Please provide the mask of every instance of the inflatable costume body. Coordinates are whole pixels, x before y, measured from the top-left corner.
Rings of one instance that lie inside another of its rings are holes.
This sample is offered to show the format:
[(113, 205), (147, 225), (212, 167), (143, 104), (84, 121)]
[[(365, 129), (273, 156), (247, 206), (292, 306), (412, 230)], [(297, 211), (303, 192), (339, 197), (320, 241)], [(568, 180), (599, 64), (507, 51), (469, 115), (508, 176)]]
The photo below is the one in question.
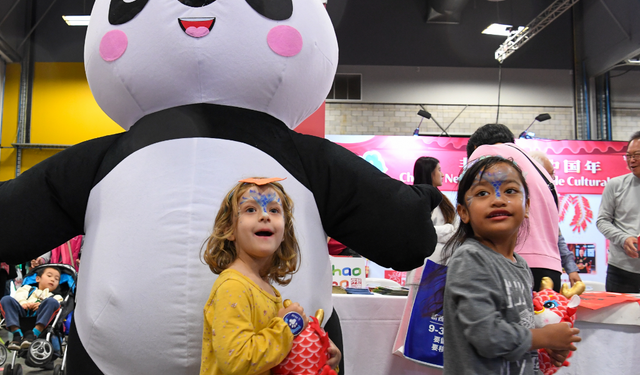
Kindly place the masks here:
[(320, 138), (296, 133), (290, 130), (320, 106), (331, 85), (337, 64), (337, 47), (331, 23), (320, 0), (232, 0), (202, 1), (156, 0), (150, 1), (96, 0), (85, 45), (85, 62), (91, 90), (103, 110), (128, 131), (78, 144), (38, 164), (15, 179), (0, 183), (0, 259), (7, 262), (30, 260), (79, 234), (85, 234), (73, 329), (69, 346), (68, 374), (199, 374), (203, 306), (216, 277), (200, 259), (201, 246), (212, 230), (214, 217), (226, 192), (240, 179), (255, 176), (287, 177), (282, 184), (294, 202), (294, 222), (302, 254), (302, 265), (289, 286), (279, 288), (284, 297), (300, 303), (308, 311), (323, 310), (331, 314), (331, 269), (326, 242), (327, 234), (383, 266), (404, 270), (420, 266), (436, 245), (436, 235), (430, 220), (430, 210), (440, 202), (440, 192), (429, 186), (409, 186), (390, 178), (350, 151)]

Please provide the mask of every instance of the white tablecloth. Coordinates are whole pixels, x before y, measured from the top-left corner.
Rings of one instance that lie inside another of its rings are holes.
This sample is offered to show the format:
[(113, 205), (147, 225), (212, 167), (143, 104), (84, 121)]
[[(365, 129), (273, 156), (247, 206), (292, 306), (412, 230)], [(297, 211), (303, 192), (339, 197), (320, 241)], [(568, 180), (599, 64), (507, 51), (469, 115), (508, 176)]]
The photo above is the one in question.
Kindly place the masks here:
[(640, 348), (640, 305), (636, 302), (630, 302), (617, 304), (597, 310), (591, 310), (579, 307), (575, 326), (581, 330), (580, 334), (582, 341), (576, 345), (578, 349), (569, 360), (571, 366), (560, 369), (556, 374), (560, 375), (619, 374), (640, 374), (640, 358), (639, 354)]
[[(391, 353), (407, 297), (356, 295), (333, 295), (334, 306), (340, 318), (343, 333), (345, 368), (347, 375), (411, 375), (416, 374), (441, 375), (443, 370), (420, 365), (392, 354)], [(578, 349), (569, 360), (572, 366), (560, 370), (557, 374), (604, 375), (613, 374), (617, 375), (640, 374), (640, 307), (637, 302), (615, 305), (595, 311), (579, 308), (575, 326), (581, 330), (582, 342), (577, 344)]]
[(340, 318), (343, 334), (344, 354), (346, 375), (403, 375), (424, 374), (431, 375), (442, 374), (442, 370), (420, 365), (403, 358), (391, 354), (393, 345), (398, 329), (407, 297), (371, 295), (333, 295), (334, 307)]

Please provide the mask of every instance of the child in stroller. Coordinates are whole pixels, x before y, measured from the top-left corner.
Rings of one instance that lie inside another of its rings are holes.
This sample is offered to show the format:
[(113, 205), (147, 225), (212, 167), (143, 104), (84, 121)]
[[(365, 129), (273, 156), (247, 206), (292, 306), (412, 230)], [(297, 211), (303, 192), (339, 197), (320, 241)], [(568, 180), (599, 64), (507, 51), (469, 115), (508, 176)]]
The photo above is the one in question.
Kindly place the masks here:
[[(55, 312), (60, 308), (60, 304), (63, 300), (62, 296), (51, 293), (58, 288), (60, 279), (61, 272), (55, 267), (47, 267), (38, 270), (36, 274), (36, 280), (37, 286), (25, 285), (19, 288), (13, 296), (5, 296), (0, 300), (0, 304), (7, 328), (12, 332), (13, 338), (7, 347), (11, 350), (27, 349), (50, 321)], [(33, 331), (29, 331), (24, 334), (20, 328), (19, 318), (36, 316), (36, 325), (33, 329)]]
[[(0, 366), (7, 360), (7, 349), (14, 351), (11, 364), (5, 367), (3, 375), (22, 375), (21, 365), (16, 363), (16, 357), (25, 357), (25, 364), (32, 367), (53, 368), (53, 361), (62, 355), (62, 345), (67, 331), (74, 305), (73, 296), (75, 292), (76, 272), (73, 267), (61, 264), (46, 264), (33, 268), (23, 280), (22, 287), (15, 292), (14, 296), (4, 296), (1, 301), (3, 315), (5, 319), (4, 324), (14, 335), (13, 340), (7, 344), (7, 348), (0, 346)], [(53, 374), (64, 374), (65, 363), (63, 359), (62, 365), (57, 365)], [(33, 327), (32, 331), (26, 330)], [(23, 336), (22, 331), (26, 332)]]

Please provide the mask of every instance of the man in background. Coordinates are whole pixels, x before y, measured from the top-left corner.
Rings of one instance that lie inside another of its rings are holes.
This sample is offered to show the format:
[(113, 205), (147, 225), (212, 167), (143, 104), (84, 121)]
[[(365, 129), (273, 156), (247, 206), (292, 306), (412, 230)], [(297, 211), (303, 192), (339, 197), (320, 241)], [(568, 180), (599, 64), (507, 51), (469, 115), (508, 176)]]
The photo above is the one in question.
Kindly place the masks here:
[(607, 292), (632, 293), (640, 293), (640, 257), (638, 251), (638, 237), (640, 230), (640, 131), (633, 134), (628, 144), (625, 159), (631, 173), (613, 178), (607, 184), (603, 192), (600, 208), (596, 225), (600, 232), (610, 241), (609, 254), (609, 263), (606, 281), (606, 288)]

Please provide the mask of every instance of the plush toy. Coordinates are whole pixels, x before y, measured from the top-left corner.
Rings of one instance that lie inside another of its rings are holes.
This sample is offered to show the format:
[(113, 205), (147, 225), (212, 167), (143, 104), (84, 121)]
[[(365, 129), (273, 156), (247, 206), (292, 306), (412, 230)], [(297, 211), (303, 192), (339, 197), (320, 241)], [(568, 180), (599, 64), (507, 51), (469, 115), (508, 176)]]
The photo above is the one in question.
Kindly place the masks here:
[(387, 176), (353, 153), (324, 139), (299, 134), (291, 130), (323, 103), (337, 68), (338, 48), (332, 24), (320, 0), (95, 0), (85, 44), (85, 64), (89, 85), (99, 106), (127, 131), (75, 145), (36, 165), (17, 178), (0, 184), (0, 260), (12, 263), (33, 259), (79, 234), (84, 234), (82, 266), (78, 276), (77, 301), (67, 354), (68, 374), (159, 374), (194, 375), (199, 373), (202, 336), (203, 307), (215, 277), (200, 259), (201, 248), (212, 229), (214, 218), (226, 193), (238, 180), (252, 176), (286, 176), (283, 185), (294, 202), (295, 229), (301, 248), (301, 266), (289, 285), (279, 290), (312, 312), (321, 308), (329, 315), (327, 326), (334, 325), (331, 291), (332, 277), (327, 247), (327, 234), (381, 265), (403, 271), (419, 267), (434, 248), (437, 238), (430, 219), (431, 210), (439, 204), (442, 195), (432, 186), (409, 186)]
[[(548, 324), (564, 322), (570, 323), (573, 328), (577, 307), (580, 303), (580, 299), (579, 295), (585, 290), (585, 285), (581, 282), (577, 282), (569, 289), (566, 284), (562, 284), (561, 293), (558, 293), (553, 290), (553, 282), (549, 277), (544, 277), (541, 282), (541, 291), (533, 293), (534, 317), (535, 328), (540, 328)], [(543, 349), (538, 349), (540, 371), (546, 375), (551, 375), (558, 371), (558, 367), (553, 365), (548, 353)], [(569, 362), (565, 361), (562, 366), (568, 366)], [(567, 359), (573, 354), (570, 351)]]
[[(330, 344), (328, 334), (320, 327), (324, 317), (323, 309), (319, 309), (314, 316), (309, 316), (309, 323), (307, 327), (294, 338), (292, 348), (287, 357), (277, 366), (270, 370), (272, 374), (283, 375), (336, 375), (335, 371), (329, 367), (326, 363), (329, 357), (328, 349)], [(291, 304), (290, 300), (284, 300), (284, 308)]]

